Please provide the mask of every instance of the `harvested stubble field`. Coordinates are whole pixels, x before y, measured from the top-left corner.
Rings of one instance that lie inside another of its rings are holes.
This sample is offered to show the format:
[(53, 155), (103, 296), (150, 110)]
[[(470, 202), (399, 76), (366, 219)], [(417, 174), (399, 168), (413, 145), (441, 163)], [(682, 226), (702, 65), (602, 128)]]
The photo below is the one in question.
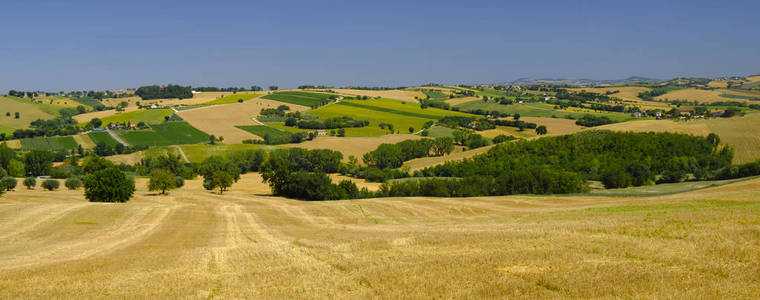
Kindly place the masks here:
[(262, 125), (252, 119), (259, 116), (261, 109), (268, 108), (276, 108), (281, 105), (286, 105), (290, 107), (290, 111), (306, 111), (308, 107), (271, 100), (259, 98), (254, 99), (240, 103), (235, 103), (203, 107), (195, 109), (181, 111), (176, 114), (188, 122), (194, 127), (206, 133), (224, 137), (224, 143), (235, 144), (240, 144), (243, 140), (250, 139), (260, 139), (257, 136), (235, 126)]
[(742, 102), (749, 102), (748, 98), (760, 98), (760, 93), (758, 92), (741, 91), (724, 89), (708, 90), (704, 90), (693, 88), (686, 89), (683, 89), (671, 91), (663, 95), (656, 97), (656, 99), (663, 100), (681, 100), (698, 101), (703, 103), (720, 102), (729, 102), (733, 101)]
[[(202, 104), (233, 95), (257, 94), (253, 92), (240, 92), (236, 94), (232, 92), (201, 92), (193, 95), (193, 98), (183, 99), (159, 99), (143, 100), (138, 96), (122, 98), (108, 98), (103, 100), (102, 103), (107, 106), (115, 106), (122, 102), (127, 102), (129, 107), (136, 107), (138, 101), (143, 105), (150, 105), (155, 104), (160, 106), (167, 105), (193, 105)], [(258, 92), (259, 95), (265, 92)]]
[[(0, 97), (0, 125), (16, 129), (27, 128), (31, 122), (40, 119), (52, 119), (54, 116), (45, 112), (38, 106), (18, 99), (14, 97)], [(16, 111), (20, 113), (18, 120), (15, 116)]]
[(384, 98), (393, 99), (411, 102), (418, 102), (418, 100), (414, 98), (425, 99), (425, 94), (419, 91), (409, 90), (368, 90), (346, 89), (334, 89), (337, 93), (349, 95), (353, 95), (366, 96), (374, 98), (377, 97)]
[(596, 88), (588, 87), (567, 89), (570, 91), (580, 92), (583, 91), (597, 93), (602, 93), (618, 91), (618, 93), (612, 94), (609, 96), (619, 98), (623, 100), (636, 101), (642, 101), (644, 100), (638, 97), (639, 93), (652, 90), (646, 87), (641, 87), (625, 86), (623, 87), (606, 87)]
[(348, 161), (348, 158), (351, 154), (361, 161), (363, 154), (375, 150), (380, 144), (393, 144), (408, 140), (412, 140), (421, 139), (421, 136), (410, 134), (395, 134), (376, 137), (342, 137), (322, 136), (310, 141), (306, 141), (298, 144), (291, 144), (279, 145), (283, 147), (288, 147), (310, 149), (328, 149), (338, 151), (344, 154), (344, 161)]
[(138, 179), (136, 198), (125, 204), (87, 203), (80, 191), (48, 191), (19, 189), (0, 197), (0, 298), (302, 298), (477, 298), (508, 297), (533, 298), (754, 298), (760, 288), (760, 218), (760, 180), (755, 179), (697, 191), (659, 197), (549, 196), (522, 196), (455, 199), (439, 198), (394, 198), (344, 201), (306, 202), (266, 196), (268, 189), (256, 174), (248, 174), (224, 196), (203, 191), (199, 180), (188, 181), (186, 187), (165, 197), (147, 193), (144, 179)]

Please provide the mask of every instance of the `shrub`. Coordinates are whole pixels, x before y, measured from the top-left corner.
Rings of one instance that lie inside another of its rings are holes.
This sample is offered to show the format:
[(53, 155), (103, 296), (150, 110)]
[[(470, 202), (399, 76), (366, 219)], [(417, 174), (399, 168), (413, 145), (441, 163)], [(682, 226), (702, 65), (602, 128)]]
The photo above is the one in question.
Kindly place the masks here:
[(185, 180), (182, 176), (175, 176), (175, 186), (176, 188), (180, 188), (184, 186)]
[(26, 188), (31, 190), (32, 188), (33, 190), (36, 185), (36, 179), (33, 177), (28, 177), (24, 179), (23, 184)]
[(58, 189), (60, 186), (60, 184), (58, 180), (52, 179), (48, 179), (44, 181), (43, 181), (41, 185), (43, 188), (49, 191), (52, 191)]
[(90, 202), (126, 202), (131, 198), (135, 190), (135, 186), (134, 181), (119, 170), (115, 168), (110, 168), (98, 171), (86, 177), (84, 182), (85, 196)]
[(72, 177), (67, 179), (66, 179), (64, 185), (70, 190), (76, 190), (82, 186), (82, 180), (76, 177)]
[(0, 184), (6, 191), (10, 191), (14, 189), (17, 185), (17, 180), (14, 178), (9, 176), (5, 176), (0, 180)]

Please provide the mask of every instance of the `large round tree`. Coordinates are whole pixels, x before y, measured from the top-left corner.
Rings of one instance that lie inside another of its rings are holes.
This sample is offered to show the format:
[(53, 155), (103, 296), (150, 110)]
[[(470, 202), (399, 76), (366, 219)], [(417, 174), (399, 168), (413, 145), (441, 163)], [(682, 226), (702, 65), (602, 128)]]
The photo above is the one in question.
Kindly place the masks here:
[(84, 184), (85, 192), (85, 197), (91, 202), (126, 202), (131, 198), (135, 190), (135, 184), (133, 180), (129, 178), (119, 170), (115, 168), (109, 168), (103, 170), (97, 171), (86, 177)]

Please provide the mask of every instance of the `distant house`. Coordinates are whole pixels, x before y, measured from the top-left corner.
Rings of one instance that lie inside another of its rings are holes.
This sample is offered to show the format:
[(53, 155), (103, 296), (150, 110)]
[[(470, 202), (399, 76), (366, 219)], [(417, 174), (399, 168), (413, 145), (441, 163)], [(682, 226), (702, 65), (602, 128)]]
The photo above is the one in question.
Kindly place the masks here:
[(96, 132), (104, 131), (106, 129), (99, 127), (97, 128), (93, 128), (92, 130)]
[(317, 135), (320, 136), (325, 136), (327, 135), (327, 131), (325, 130), (317, 130)]
[(632, 112), (632, 117), (636, 118), (640, 118), (642, 115), (642, 113), (640, 112), (634, 112), (633, 114)]
[(156, 104), (152, 104), (150, 107), (151, 109), (155, 109), (159, 108)]
[(711, 113), (710, 111), (710, 116), (713, 117), (719, 117), (723, 115), (724, 113), (724, 111), (712, 111)]

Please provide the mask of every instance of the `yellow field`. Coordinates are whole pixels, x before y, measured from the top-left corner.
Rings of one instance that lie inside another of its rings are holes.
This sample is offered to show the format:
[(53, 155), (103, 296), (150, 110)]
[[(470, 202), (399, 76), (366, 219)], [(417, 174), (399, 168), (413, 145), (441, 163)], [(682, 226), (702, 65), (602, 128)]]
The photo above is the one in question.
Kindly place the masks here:
[(722, 97), (721, 94), (728, 94), (751, 97), (760, 97), (760, 93), (754, 92), (722, 89), (712, 90), (703, 90), (692, 88), (672, 91), (657, 97), (654, 99), (667, 100), (685, 100), (711, 103), (712, 102), (730, 101), (745, 102), (750, 102), (746, 99)]
[(619, 123), (595, 127), (595, 129), (605, 129), (621, 131), (653, 132), (678, 132), (705, 136), (712, 132), (718, 134), (723, 142), (731, 146), (735, 149), (735, 154), (734, 163), (743, 163), (755, 161), (760, 158), (760, 134), (758, 134), (758, 128), (760, 128), (760, 114), (754, 113), (741, 117), (737, 117), (725, 119), (721, 118), (716, 119), (683, 121), (659, 120), (648, 120)]
[(178, 115), (190, 123), (194, 127), (211, 135), (220, 136), (224, 137), (224, 143), (233, 144), (240, 144), (243, 140), (250, 139), (259, 139), (259, 137), (241, 129), (234, 127), (241, 125), (262, 125), (252, 119), (258, 116), (262, 108), (276, 108), (280, 105), (284, 104), (290, 107), (290, 111), (306, 111), (308, 107), (271, 100), (258, 98), (241, 103), (235, 103), (203, 107), (179, 112)]
[[(26, 103), (5, 97), (0, 97), (0, 125), (11, 127), (17, 129), (28, 128), (30, 122), (40, 119), (52, 119), (54, 116), (41, 110), (37, 105)], [(20, 112), (20, 119), (15, 118), (15, 112)], [(5, 115), (10, 112), (10, 116)]]
[(651, 89), (644, 87), (633, 87), (625, 86), (623, 87), (614, 87), (594, 88), (588, 87), (567, 89), (570, 91), (574, 91), (579, 92), (584, 90), (588, 92), (601, 93), (605, 93), (608, 91), (619, 91), (619, 93), (612, 94), (609, 96), (619, 98), (624, 100), (635, 101), (644, 101), (638, 97), (638, 94), (645, 91), (649, 91)]
[[(122, 98), (111, 98), (103, 99), (102, 103), (107, 106), (115, 106), (122, 102), (128, 102), (129, 107), (136, 107), (136, 103), (139, 102), (143, 105), (149, 105), (156, 104), (161, 106), (166, 105), (191, 105), (200, 104), (218, 99), (227, 96), (234, 94), (231, 92), (202, 92), (194, 94), (193, 98), (185, 99), (163, 99), (143, 100), (138, 96)], [(249, 91), (236, 93), (239, 94), (245, 94), (252, 93), (263, 94), (267, 92), (250, 92)]]
[(84, 134), (80, 134), (78, 135), (74, 135), (73, 137), (75, 141), (85, 149), (94, 148), (96, 145), (88, 135)]
[(79, 123), (84, 123), (88, 122), (94, 118), (100, 118), (100, 119), (120, 113), (135, 111), (139, 109), (137, 106), (131, 106), (126, 108), (123, 112), (119, 112), (114, 109), (109, 110), (97, 111), (76, 115), (72, 118)]
[(422, 92), (417, 91), (399, 90), (367, 90), (345, 89), (332, 89), (335, 91), (342, 94), (351, 95), (356, 95), (372, 97), (376, 97), (394, 99), (403, 101), (414, 102), (419, 102), (414, 98), (417, 97), (423, 99), (426, 97)]
[(617, 198), (597, 196), (534, 197), (522, 196), (456, 199), (436, 198), (396, 198), (344, 201), (304, 202), (267, 196), (268, 189), (256, 174), (247, 174), (223, 196), (201, 190), (199, 179), (188, 181), (186, 187), (163, 197), (146, 192), (144, 179), (138, 180), (136, 198), (125, 204), (86, 203), (80, 191), (15, 190), (0, 199), (0, 298), (434, 298), (755, 298), (760, 287), (760, 242), (760, 199), (760, 180), (756, 179), (708, 189), (667, 196)]
[(21, 141), (17, 139), (15, 140), (9, 140), (2, 142), (5, 144), (10, 148), (15, 149), (20, 149), (21, 147)]
[(447, 103), (452, 106), (456, 106), (457, 105), (474, 101), (482, 101), (482, 98), (472, 97), (460, 97), (458, 98), (454, 98), (444, 101)]
[(728, 86), (728, 81), (726, 80), (711, 80), (707, 85), (708, 87), (719, 88), (727, 88)]
[(288, 144), (280, 146), (309, 149), (329, 149), (339, 151), (344, 154), (344, 161), (347, 161), (350, 155), (355, 156), (361, 164), (361, 159), (364, 153), (375, 150), (379, 145), (384, 143), (393, 144), (408, 140), (421, 139), (421, 136), (409, 134), (394, 134), (375, 137), (338, 137), (324, 136), (318, 137), (311, 141), (308, 141), (297, 144)]

